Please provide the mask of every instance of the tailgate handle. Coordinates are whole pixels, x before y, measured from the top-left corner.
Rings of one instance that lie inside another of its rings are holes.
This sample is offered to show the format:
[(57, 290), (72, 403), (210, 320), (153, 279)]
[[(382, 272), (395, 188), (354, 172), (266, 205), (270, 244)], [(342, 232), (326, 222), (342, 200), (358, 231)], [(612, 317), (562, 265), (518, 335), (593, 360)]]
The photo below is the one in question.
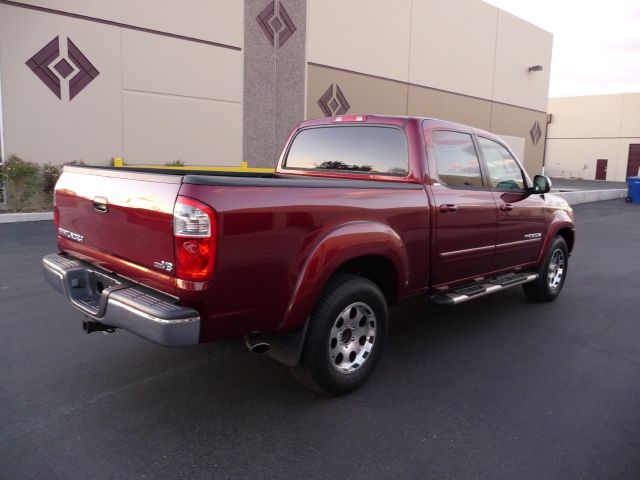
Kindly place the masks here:
[(96, 211), (103, 213), (107, 213), (108, 211), (108, 202), (106, 198), (104, 197), (98, 196), (93, 199), (93, 206)]

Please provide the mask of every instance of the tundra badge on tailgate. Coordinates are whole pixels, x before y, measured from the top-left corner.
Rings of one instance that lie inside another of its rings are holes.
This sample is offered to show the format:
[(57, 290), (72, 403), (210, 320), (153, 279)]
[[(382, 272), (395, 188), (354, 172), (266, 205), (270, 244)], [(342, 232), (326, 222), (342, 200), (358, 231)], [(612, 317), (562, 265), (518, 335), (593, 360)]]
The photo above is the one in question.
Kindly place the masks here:
[(58, 229), (58, 233), (59, 235), (69, 239), (80, 243), (84, 242), (84, 236), (68, 230), (60, 227)]

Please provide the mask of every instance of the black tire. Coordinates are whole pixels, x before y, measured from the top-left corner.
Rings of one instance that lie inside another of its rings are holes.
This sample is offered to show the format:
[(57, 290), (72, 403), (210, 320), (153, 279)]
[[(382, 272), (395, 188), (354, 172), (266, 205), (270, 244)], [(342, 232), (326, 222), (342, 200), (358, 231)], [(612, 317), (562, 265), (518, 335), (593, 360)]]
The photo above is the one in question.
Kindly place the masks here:
[(336, 396), (346, 394), (360, 387), (372, 372), (380, 359), (387, 335), (388, 325), (388, 310), (384, 296), (376, 284), (365, 278), (353, 275), (337, 274), (327, 284), (311, 315), (300, 365), (292, 369), (293, 376), (302, 384), (323, 394)]
[(567, 244), (563, 237), (557, 235), (552, 241), (545, 255), (543, 262), (538, 270), (539, 278), (535, 281), (523, 285), (523, 290), (526, 296), (532, 301), (545, 302), (549, 302), (555, 300), (560, 293), (565, 282), (568, 270), (568, 262), (569, 256)]

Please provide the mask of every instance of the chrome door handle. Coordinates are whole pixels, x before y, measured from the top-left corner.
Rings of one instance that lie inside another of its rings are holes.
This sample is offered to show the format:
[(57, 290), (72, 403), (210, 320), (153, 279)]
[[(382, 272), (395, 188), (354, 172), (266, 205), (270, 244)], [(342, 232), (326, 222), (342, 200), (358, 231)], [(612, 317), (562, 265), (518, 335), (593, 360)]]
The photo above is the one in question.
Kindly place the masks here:
[(508, 211), (513, 210), (513, 206), (512, 204), (504, 203), (500, 205), (500, 210), (504, 211)]
[(454, 212), (457, 210), (457, 206), (454, 204), (443, 204), (439, 206), (441, 213)]
[(107, 213), (108, 211), (108, 202), (106, 198), (98, 196), (93, 199), (93, 206), (96, 211), (103, 213)]

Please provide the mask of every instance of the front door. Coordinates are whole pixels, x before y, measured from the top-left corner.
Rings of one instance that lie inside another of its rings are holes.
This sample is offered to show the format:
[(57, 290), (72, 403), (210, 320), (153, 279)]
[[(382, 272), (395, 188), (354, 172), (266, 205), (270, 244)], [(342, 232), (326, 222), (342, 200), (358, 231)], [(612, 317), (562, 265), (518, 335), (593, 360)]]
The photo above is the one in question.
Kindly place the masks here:
[[(433, 268), (432, 273), (434, 286), (442, 286), (452, 282), (475, 278), (491, 271), (495, 246), (496, 218), (496, 206), (491, 190), (484, 184), (478, 155), (470, 132), (435, 130), (431, 134), (437, 182), (433, 182), (431, 190), (434, 197), (436, 212), (436, 238), (432, 256)], [(433, 181), (436, 175), (431, 174)]]
[(630, 144), (626, 177), (635, 176), (640, 176), (640, 144)]
[(518, 163), (505, 146), (495, 141), (482, 137), (478, 137), (478, 143), (486, 163), (490, 183), (496, 204), (497, 218), (496, 252), (492, 270), (509, 269), (524, 264), (536, 261), (542, 247), (545, 228), (544, 215), (544, 201), (541, 195), (531, 195), (527, 193), (526, 176)]
[(606, 180), (607, 168), (608, 159), (599, 159), (597, 160), (596, 171), (595, 180)]

